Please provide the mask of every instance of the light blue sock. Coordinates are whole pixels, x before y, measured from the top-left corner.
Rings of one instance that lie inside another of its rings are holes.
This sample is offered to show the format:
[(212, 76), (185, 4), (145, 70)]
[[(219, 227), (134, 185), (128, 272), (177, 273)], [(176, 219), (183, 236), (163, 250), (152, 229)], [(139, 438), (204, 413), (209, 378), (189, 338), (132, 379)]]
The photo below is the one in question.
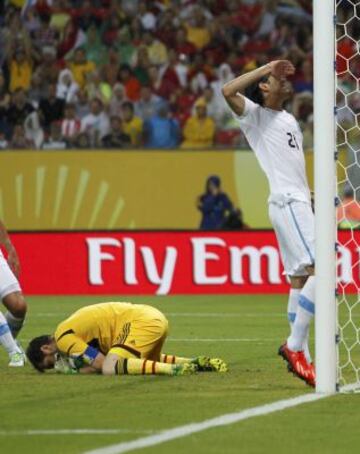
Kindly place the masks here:
[(24, 322), (24, 318), (18, 318), (13, 316), (10, 312), (6, 312), (5, 317), (10, 329), (12, 334), (15, 339), (23, 326)]
[(6, 320), (3, 314), (0, 311), (0, 343), (7, 352), (8, 354), (12, 354), (16, 352), (20, 352), (21, 351), (15, 341), (11, 333), (10, 329)]
[(288, 339), (287, 344), (290, 350), (299, 351), (304, 350), (304, 346), (307, 342), (310, 324), (315, 312), (314, 295), (315, 297), (315, 278), (311, 275), (301, 291), (296, 315), (291, 334)]

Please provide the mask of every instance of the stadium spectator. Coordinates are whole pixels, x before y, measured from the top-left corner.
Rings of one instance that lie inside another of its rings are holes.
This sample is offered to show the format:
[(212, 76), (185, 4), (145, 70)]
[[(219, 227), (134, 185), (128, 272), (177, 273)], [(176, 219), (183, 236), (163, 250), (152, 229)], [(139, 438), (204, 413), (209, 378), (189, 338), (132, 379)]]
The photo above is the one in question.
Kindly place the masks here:
[(107, 82), (102, 80), (101, 76), (98, 70), (95, 71), (88, 75), (88, 81), (85, 86), (85, 89), (87, 93), (89, 101), (96, 99), (100, 99), (104, 105), (108, 105), (111, 99), (112, 95), (112, 88)]
[(33, 148), (35, 147), (34, 143), (30, 141), (25, 137), (25, 133), (24, 126), (20, 123), (14, 125), (12, 137), (9, 143), (9, 149), (15, 150), (16, 149), (22, 149)]
[(116, 14), (112, 15), (110, 15), (106, 21), (104, 23), (102, 27), (103, 28), (102, 39), (104, 43), (106, 46), (110, 46), (113, 42), (115, 42), (117, 37), (118, 31), (121, 25), (121, 21), (120, 17)]
[(7, 90), (6, 85), (6, 81), (4, 75), (2, 71), (0, 71), (0, 116), (4, 115), (5, 111), (7, 110), (10, 105), (11, 99), (11, 97)]
[(8, 67), (10, 80), (9, 87), (10, 92), (13, 92), (19, 88), (26, 90), (28, 90), (30, 86), (31, 82), (33, 63), (29, 51), (25, 48), (21, 47), (12, 52), (8, 53)]
[(63, 36), (61, 38), (57, 48), (58, 56), (60, 59), (67, 58), (74, 49), (83, 45), (86, 41), (86, 36), (84, 32), (76, 26), (75, 22), (71, 19), (66, 25), (63, 32)]
[(109, 112), (110, 116), (117, 116), (121, 118), (122, 116), (122, 106), (125, 101), (126, 101), (125, 90), (122, 84), (118, 82), (113, 87), (113, 95), (110, 101), (109, 106)]
[(150, 86), (142, 86), (141, 89), (140, 99), (135, 103), (135, 114), (144, 120), (144, 121), (154, 116), (157, 112), (159, 108), (165, 102), (161, 98), (153, 93)]
[(120, 64), (120, 59), (115, 47), (115, 45), (109, 48), (107, 55), (107, 59), (105, 64), (101, 68), (101, 73), (105, 82), (112, 86), (117, 83), (118, 76)]
[(130, 136), (123, 132), (122, 125), (120, 117), (116, 116), (112, 116), (110, 119), (110, 124), (111, 128), (109, 134), (103, 137), (102, 141), (102, 145), (106, 148), (112, 148), (116, 149), (127, 148), (131, 145), (131, 141)]
[(157, 113), (146, 120), (144, 124), (144, 146), (151, 148), (174, 148), (178, 146), (180, 139), (180, 128), (177, 120), (169, 116), (167, 106), (163, 104), (159, 106)]
[(139, 146), (142, 142), (143, 126), (143, 122), (141, 118), (134, 115), (134, 105), (130, 102), (125, 102), (122, 107), (123, 129), (124, 133), (130, 136), (132, 146)]
[(81, 132), (77, 137), (75, 143), (75, 147), (79, 149), (88, 149), (92, 146), (89, 135), (85, 132)]
[(44, 125), (45, 131), (48, 131), (52, 122), (56, 121), (60, 121), (63, 116), (64, 109), (65, 103), (64, 99), (57, 98), (57, 88), (56, 84), (51, 84), (49, 87), (48, 94), (46, 98), (45, 97), (40, 101), (39, 106), (40, 116), (42, 124)]
[(37, 111), (33, 111), (25, 120), (24, 125), (25, 133), (25, 137), (29, 142), (33, 144), (36, 149), (41, 149), (44, 139), (44, 132), (42, 128), (41, 128), (39, 115)]
[(94, 62), (88, 60), (86, 54), (85, 50), (82, 48), (77, 48), (74, 52), (73, 57), (68, 66), (72, 73), (75, 81), (78, 84), (80, 88), (84, 88), (87, 79), (87, 75), (93, 72), (96, 68)]
[(117, 51), (119, 56), (120, 62), (122, 64), (130, 65), (132, 63), (134, 55), (136, 54), (136, 48), (133, 44), (131, 39), (131, 35), (128, 27), (123, 27), (125, 28), (120, 29), (117, 35), (117, 39), (114, 45)]
[(39, 71), (37, 71), (33, 73), (30, 87), (28, 91), (28, 100), (33, 106), (37, 108), (39, 105), (41, 99), (42, 99), (45, 89), (45, 85), (43, 80)]
[(119, 81), (123, 84), (125, 88), (125, 92), (128, 99), (133, 102), (139, 100), (140, 94), (141, 86), (139, 82), (134, 76), (132, 71), (129, 65), (124, 65), (120, 66), (119, 73)]
[(74, 102), (75, 97), (79, 89), (79, 85), (75, 81), (72, 72), (66, 68), (59, 73), (58, 81), (57, 86), (57, 98), (61, 99), (68, 103)]
[(161, 65), (166, 63), (168, 58), (167, 53), (167, 49), (165, 45), (159, 40), (155, 38), (153, 33), (149, 31), (145, 31), (143, 35), (143, 42), (148, 52), (149, 57), (151, 64), (157, 65)]
[[(21, 88), (17, 88), (11, 97), (11, 102), (5, 114), (7, 124), (11, 132), (14, 126), (19, 124), (22, 126), (27, 116), (33, 112), (34, 108), (27, 100), (25, 91)], [(20, 128), (17, 128), (18, 133)]]
[(213, 91), (213, 103), (216, 107), (215, 121), (220, 128), (225, 128), (231, 115), (231, 114), (225, 101), (221, 91), (223, 85), (233, 79), (235, 76), (231, 69), (230, 64), (224, 63), (220, 65), (217, 71), (217, 79), (213, 81), (210, 85)]
[(80, 119), (81, 120), (87, 115), (90, 113), (90, 108), (88, 100), (87, 91), (83, 90), (80, 89), (77, 93), (75, 99), (75, 103), (76, 117)]
[(47, 47), (52, 48), (56, 50), (59, 39), (59, 34), (57, 30), (50, 25), (51, 19), (51, 14), (44, 13), (39, 15), (40, 21), (40, 27), (33, 31), (32, 36), (32, 42), (36, 50), (40, 52)]
[(143, 46), (139, 46), (137, 51), (134, 55), (133, 60), (134, 75), (141, 85), (148, 84), (149, 82), (149, 69), (151, 66), (151, 62), (149, 56), (148, 51), (146, 47), (142, 45)]
[(204, 89), (202, 98), (203, 98), (206, 104), (207, 113), (209, 117), (211, 117), (217, 124), (219, 121), (218, 115), (219, 113), (218, 108), (215, 97), (214, 92), (211, 86), (208, 86)]
[(196, 206), (202, 214), (202, 217), (199, 228), (202, 230), (218, 230), (223, 228), (228, 215), (233, 211), (233, 205), (226, 193), (223, 192), (221, 188), (221, 181), (220, 177), (216, 175), (212, 175), (206, 180), (205, 193), (198, 197)]
[(154, 14), (150, 11), (145, 1), (141, 1), (139, 4), (138, 9), (138, 15), (137, 15), (140, 20), (142, 25), (145, 30), (154, 30), (156, 25), (156, 18)]
[[(76, 117), (80, 119), (89, 114), (91, 98), (101, 98), (110, 115), (122, 116), (121, 105), (126, 99), (134, 103), (140, 100), (141, 86), (151, 86), (153, 94), (163, 98), (182, 128), (191, 114), (195, 98), (203, 97), (207, 100), (209, 117), (216, 122), (218, 132), (215, 137), (215, 145), (234, 145), (229, 139), (233, 126), (233, 120), (220, 92), (220, 87), (236, 74), (264, 64), (276, 55), (291, 59), (297, 68), (297, 75), (294, 84), (296, 94), (312, 92), (312, 46), (311, 11), (307, 1), (290, 2), (247, 0), (172, 1), (151, 2), (134, 0), (61, 0), (28, 2), (13, 0), (2, 5), (4, 13), (0, 19), (0, 68), (4, 72), (5, 87), (0, 88), (0, 129), (9, 140), (17, 118), (8, 124), (8, 108), (1, 110), (1, 102), (18, 88), (24, 88), (29, 101), (35, 108), (51, 94), (50, 85), (57, 84), (57, 97), (65, 102), (75, 103)], [(347, 33), (355, 40), (341, 39), (338, 44), (337, 66), (339, 71), (346, 69), (346, 61), (356, 50), (356, 21), (347, 24)], [(302, 126), (309, 137), (312, 126), (312, 104), (304, 99), (298, 104), (296, 95), (288, 107), (299, 109)], [(356, 89), (356, 79), (341, 74), (338, 82), (345, 94)], [(125, 94), (117, 96), (111, 89), (119, 83), (124, 86)], [(356, 111), (356, 101), (351, 96), (348, 100), (349, 107)], [(356, 60), (351, 63), (351, 68), (357, 76)], [(344, 23), (349, 19), (345, 14), (340, 20)], [(347, 115), (344, 108), (340, 115)], [(142, 146), (139, 139), (136, 146)]]
[(99, 30), (93, 22), (87, 30), (86, 35), (86, 43), (82, 46), (85, 52), (88, 60), (93, 63), (98, 67), (105, 63), (106, 56), (107, 50), (103, 44), (101, 38)]
[(50, 128), (50, 133), (48, 138), (46, 142), (45, 141), (42, 147), (45, 150), (62, 150), (67, 148), (67, 144), (65, 139), (62, 135), (61, 123), (57, 122), (52, 122)]
[(77, 8), (74, 17), (79, 28), (86, 32), (90, 26), (94, 23), (98, 26), (100, 26), (103, 18), (104, 18), (105, 14), (104, 10), (93, 5), (93, 2), (89, 0), (85, 0), (80, 2), (80, 8)]
[(103, 103), (98, 99), (93, 99), (90, 104), (90, 113), (84, 117), (81, 121), (81, 132), (86, 132), (89, 136), (92, 147), (97, 147), (101, 145), (101, 139), (108, 134), (110, 126), (109, 121), (108, 115), (104, 111), (103, 107)]
[(154, 65), (150, 66), (148, 70), (151, 85), (154, 92), (159, 96), (165, 99), (169, 99), (174, 91), (180, 87), (180, 79), (177, 72), (178, 68), (177, 61), (177, 57), (174, 51), (170, 49), (169, 54), (169, 63), (163, 66), (161, 71), (159, 71), (158, 67)]
[(206, 17), (203, 9), (199, 6), (193, 8), (192, 15), (189, 21), (186, 25), (187, 35), (187, 40), (195, 46), (197, 50), (201, 50), (209, 44), (211, 39), (211, 35), (206, 23)]
[(206, 102), (203, 98), (199, 98), (194, 105), (195, 109), (195, 114), (190, 117), (186, 122), (183, 130), (184, 140), (182, 144), (182, 148), (201, 148), (210, 147), (213, 145), (215, 132), (215, 123), (211, 118), (207, 116)]
[(197, 53), (194, 57), (193, 62), (189, 69), (187, 76), (188, 82), (190, 84), (191, 88), (194, 93), (201, 93), (205, 88), (214, 78), (214, 72), (211, 66), (206, 63), (203, 53)]
[(301, 64), (299, 73), (293, 83), (294, 89), (296, 93), (309, 92), (313, 93), (313, 69), (312, 62), (308, 59), (304, 59)]
[(60, 63), (56, 59), (56, 50), (51, 47), (46, 47), (42, 49), (41, 60), (37, 67), (37, 71), (40, 75), (44, 84), (48, 85), (51, 84), (57, 84), (58, 78), (59, 73), (62, 68)]
[(175, 44), (174, 48), (175, 52), (179, 55), (184, 55), (188, 57), (192, 57), (197, 51), (197, 50), (196, 46), (187, 39), (187, 32), (185, 27), (179, 27), (176, 32)]
[[(9, 146), (9, 144), (6, 138), (5, 132), (4, 134), (1, 130), (0, 128), (0, 150), (6, 150)], [(0, 127), (1, 129), (1, 125)]]
[(356, 228), (360, 228), (360, 202), (356, 199), (354, 191), (350, 184), (347, 184), (344, 189), (342, 199), (337, 209), (337, 219), (339, 228), (343, 229)]
[(81, 120), (76, 117), (76, 112), (74, 104), (69, 103), (65, 105), (64, 112), (64, 117), (61, 123), (61, 134), (64, 139), (70, 144), (74, 143), (81, 129)]

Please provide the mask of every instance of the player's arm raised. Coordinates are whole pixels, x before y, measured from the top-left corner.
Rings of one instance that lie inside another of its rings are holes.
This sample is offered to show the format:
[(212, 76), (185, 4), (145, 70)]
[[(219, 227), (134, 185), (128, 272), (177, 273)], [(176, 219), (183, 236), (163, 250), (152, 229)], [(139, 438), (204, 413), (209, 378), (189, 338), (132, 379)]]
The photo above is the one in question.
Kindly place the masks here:
[(242, 116), (245, 108), (245, 100), (243, 95), (248, 87), (259, 81), (264, 77), (269, 76), (270, 74), (277, 78), (286, 77), (294, 73), (295, 69), (291, 62), (284, 60), (277, 60), (272, 62), (240, 76), (226, 83), (222, 89), (222, 93), (230, 107), (237, 115)]
[(12, 269), (16, 276), (18, 276), (20, 271), (20, 265), (16, 250), (11, 241), (8, 234), (5, 226), (3, 222), (1, 220), (0, 222), (0, 244), (4, 246), (8, 254), (8, 255), (7, 259), (10, 267)]

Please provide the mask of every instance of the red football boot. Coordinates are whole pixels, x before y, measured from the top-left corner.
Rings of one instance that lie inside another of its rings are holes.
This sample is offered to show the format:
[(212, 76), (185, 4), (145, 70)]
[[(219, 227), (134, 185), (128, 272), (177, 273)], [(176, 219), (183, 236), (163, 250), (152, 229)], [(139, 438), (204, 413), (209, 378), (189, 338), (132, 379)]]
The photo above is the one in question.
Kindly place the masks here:
[(303, 351), (294, 351), (289, 349), (286, 343), (279, 348), (278, 353), (283, 359), (287, 361), (288, 365), (288, 370), (293, 373), (309, 385), (315, 388), (315, 370), (313, 365), (308, 363), (306, 359)]

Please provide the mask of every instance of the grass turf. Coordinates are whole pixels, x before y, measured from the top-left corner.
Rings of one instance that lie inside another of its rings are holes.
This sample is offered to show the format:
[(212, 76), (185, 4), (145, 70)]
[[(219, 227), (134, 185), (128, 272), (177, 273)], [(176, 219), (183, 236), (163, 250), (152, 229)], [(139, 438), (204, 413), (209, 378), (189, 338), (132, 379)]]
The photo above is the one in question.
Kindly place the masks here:
[[(153, 304), (166, 314), (170, 322), (170, 335), (163, 352), (189, 356), (204, 354), (223, 357), (230, 365), (229, 374), (203, 374), (187, 377), (134, 377), (62, 376), (51, 373), (40, 375), (28, 367), (18, 370), (8, 370), (6, 354), (0, 355), (0, 367), (2, 379), (0, 417), (0, 452), (16, 454), (26, 452), (47, 453), (79, 453), (86, 450), (134, 439), (162, 430), (294, 396), (311, 391), (303, 383), (286, 372), (286, 367), (276, 353), (288, 330), (285, 316), (286, 298), (277, 296), (198, 296), (194, 297), (129, 298), (132, 302)], [(355, 452), (358, 443), (359, 411), (359, 395), (352, 394), (337, 396), (267, 416), (259, 417), (221, 428), (213, 429), (143, 450), (150, 453), (182, 453), (188, 451), (199, 453), (289, 453), (301, 448), (303, 453), (342, 453)], [(79, 307), (101, 301), (98, 297), (49, 297), (45, 298), (28, 298), (30, 309), (27, 323), (21, 335), (23, 342), (37, 335), (52, 332), (57, 324)], [(124, 432), (113, 434), (30, 434), (26, 431), (61, 429), (116, 429)], [(121, 300), (125, 298), (113, 297), (105, 300)]]

